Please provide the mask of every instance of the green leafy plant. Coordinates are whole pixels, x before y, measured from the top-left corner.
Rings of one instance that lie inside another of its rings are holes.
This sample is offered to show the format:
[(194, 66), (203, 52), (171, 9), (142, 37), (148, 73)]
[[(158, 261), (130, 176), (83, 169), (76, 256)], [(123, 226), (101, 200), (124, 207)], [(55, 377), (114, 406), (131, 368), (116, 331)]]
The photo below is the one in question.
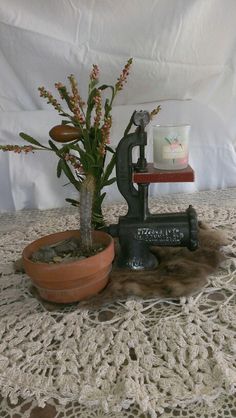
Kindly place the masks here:
[[(48, 146), (44, 146), (36, 139), (25, 133), (21, 132), (20, 137), (31, 145), (12, 145), (0, 146), (2, 151), (13, 151), (17, 153), (25, 152), (46, 151), (54, 152), (58, 158), (57, 173), (59, 178), (63, 171), (69, 181), (80, 194), (80, 202), (72, 199), (66, 199), (72, 204), (80, 207), (80, 220), (81, 234), (84, 240), (84, 246), (88, 249), (92, 246), (91, 229), (104, 227), (104, 220), (102, 212), (102, 203), (106, 194), (103, 188), (112, 184), (117, 179), (111, 175), (115, 164), (115, 151), (109, 146), (110, 140), (110, 132), (112, 124), (112, 107), (115, 97), (123, 88), (127, 80), (132, 62), (130, 57), (114, 85), (103, 84), (99, 86), (99, 69), (97, 65), (93, 65), (89, 78), (87, 103), (83, 101), (79, 91), (78, 83), (74, 75), (69, 75), (69, 89), (63, 83), (56, 83), (55, 86), (62, 100), (69, 110), (64, 110), (60, 102), (44, 87), (39, 87), (40, 96), (46, 99), (62, 117), (61, 125), (53, 127), (49, 133), (51, 138), (48, 142)], [(108, 153), (111, 161), (106, 162)]]
[[(71, 199), (65, 199), (71, 204), (80, 207), (80, 225), (82, 244), (87, 254), (92, 248), (92, 229), (102, 228), (105, 224), (102, 211), (102, 203), (106, 194), (102, 189), (116, 181), (112, 174), (116, 158), (115, 150), (110, 147), (110, 133), (112, 125), (112, 107), (115, 97), (123, 88), (127, 80), (132, 62), (132, 57), (127, 62), (114, 85), (103, 84), (99, 86), (99, 68), (94, 64), (89, 75), (87, 103), (83, 101), (79, 91), (78, 83), (74, 75), (68, 76), (69, 88), (60, 82), (55, 84), (61, 100), (59, 101), (44, 87), (39, 87), (40, 96), (46, 99), (48, 104), (52, 105), (62, 118), (61, 125), (54, 126), (49, 133), (50, 138), (46, 147), (36, 139), (25, 133), (21, 132), (20, 137), (29, 144), (23, 146), (15, 145), (0, 146), (0, 150), (26, 153), (40, 151), (54, 152), (58, 158), (57, 169), (57, 176), (60, 177), (63, 172), (79, 194), (79, 201)], [(160, 105), (150, 113), (151, 118), (159, 112)], [(125, 136), (129, 131), (132, 125), (132, 117), (125, 131)], [(68, 110), (66, 112), (60, 103), (65, 103)]]

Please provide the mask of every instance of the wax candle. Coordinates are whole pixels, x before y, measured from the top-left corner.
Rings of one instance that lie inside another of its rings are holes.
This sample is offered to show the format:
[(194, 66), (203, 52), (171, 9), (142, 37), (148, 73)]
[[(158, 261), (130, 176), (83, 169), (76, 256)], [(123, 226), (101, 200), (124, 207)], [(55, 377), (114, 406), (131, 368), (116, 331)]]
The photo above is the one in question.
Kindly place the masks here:
[(188, 166), (189, 144), (189, 139), (190, 125), (154, 125), (153, 128), (153, 157), (154, 167), (158, 169), (169, 170), (183, 169)]

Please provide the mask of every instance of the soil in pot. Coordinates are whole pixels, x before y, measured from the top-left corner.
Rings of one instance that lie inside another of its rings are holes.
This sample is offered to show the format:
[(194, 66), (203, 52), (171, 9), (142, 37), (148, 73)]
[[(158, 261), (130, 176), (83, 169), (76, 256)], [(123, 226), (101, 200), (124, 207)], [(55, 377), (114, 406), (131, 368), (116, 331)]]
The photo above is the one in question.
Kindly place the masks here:
[(43, 246), (33, 253), (30, 259), (34, 262), (39, 262), (52, 264), (55, 263), (62, 263), (74, 261), (78, 260), (82, 260), (97, 254), (98, 252), (103, 251), (105, 247), (98, 243), (94, 243), (92, 249), (88, 252), (82, 247), (80, 239), (77, 237), (70, 237), (70, 238), (63, 240), (53, 244)]

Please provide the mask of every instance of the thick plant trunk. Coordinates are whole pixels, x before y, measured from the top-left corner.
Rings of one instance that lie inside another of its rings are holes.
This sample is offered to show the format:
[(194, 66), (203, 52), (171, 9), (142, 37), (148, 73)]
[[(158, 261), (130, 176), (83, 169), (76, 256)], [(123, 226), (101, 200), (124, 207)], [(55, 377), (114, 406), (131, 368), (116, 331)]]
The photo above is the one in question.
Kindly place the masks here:
[(92, 210), (94, 198), (95, 186), (95, 180), (92, 175), (88, 175), (83, 181), (81, 185), (80, 194), (80, 222), (81, 242), (83, 249), (86, 253), (90, 253), (92, 250), (93, 241), (92, 243)]

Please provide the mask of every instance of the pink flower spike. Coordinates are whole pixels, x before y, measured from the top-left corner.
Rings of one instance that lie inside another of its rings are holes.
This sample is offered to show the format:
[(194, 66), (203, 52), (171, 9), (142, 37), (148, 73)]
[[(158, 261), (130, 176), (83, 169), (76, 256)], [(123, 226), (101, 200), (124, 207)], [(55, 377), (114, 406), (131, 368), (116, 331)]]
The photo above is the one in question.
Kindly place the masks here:
[(93, 64), (93, 68), (90, 74), (90, 80), (98, 80), (99, 78), (99, 67), (95, 64)]
[(57, 82), (56, 84), (55, 82), (55, 87), (56, 89), (60, 89), (65, 87), (61, 82)]
[(34, 152), (34, 148), (30, 145), (18, 146), (20, 145), (7, 145), (3, 146), (0, 146), (0, 150), (5, 151), (11, 151), (15, 153), (20, 154), (22, 152), (26, 153), (26, 154), (30, 152)]
[(124, 68), (121, 73), (119, 78), (117, 80), (116, 87), (117, 91), (118, 91), (122, 90), (124, 85), (127, 81), (127, 80), (129, 73), (130, 68), (132, 63), (132, 58), (130, 58), (127, 62)]

